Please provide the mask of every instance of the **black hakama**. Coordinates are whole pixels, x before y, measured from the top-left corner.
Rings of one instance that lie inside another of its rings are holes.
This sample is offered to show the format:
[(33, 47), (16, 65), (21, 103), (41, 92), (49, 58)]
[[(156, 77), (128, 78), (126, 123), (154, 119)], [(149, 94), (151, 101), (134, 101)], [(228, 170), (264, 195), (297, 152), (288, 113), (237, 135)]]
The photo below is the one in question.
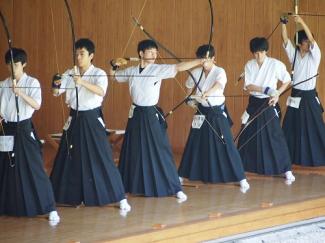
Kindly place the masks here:
[(301, 97), (299, 108), (296, 108), (288, 106), (286, 114), (283, 123), (283, 130), (288, 144), (289, 150), (293, 163), (304, 166), (325, 166), (325, 125), (322, 117), (323, 109), (320, 103), (320, 101), (315, 90), (304, 91), (296, 89), (292, 89), (291, 97)]
[(98, 206), (107, 204), (117, 202), (125, 198), (124, 190), (121, 178), (117, 168), (113, 162), (111, 146), (108, 141), (104, 127), (100, 120), (102, 113), (100, 108), (96, 108), (88, 111), (79, 111), (76, 118), (76, 110), (71, 110), (70, 115), (72, 119), (68, 130), (63, 132), (58, 153), (55, 158), (54, 165), (50, 178), (52, 182), (56, 201), (63, 204), (76, 205), (83, 203), (87, 206)]
[(14, 149), (10, 152), (0, 152), (0, 215), (21, 216), (33, 216), (45, 214), (55, 211), (55, 202), (51, 183), (43, 167), (43, 161), (41, 151), (41, 144), (37, 137), (32, 125), (31, 119), (27, 119), (18, 123), (14, 122), (2, 122), (4, 130), (4, 134), (14, 136)]
[[(198, 108), (199, 110), (195, 115), (205, 115), (205, 120), (200, 128), (191, 128), (190, 132), (178, 172), (180, 176), (192, 180), (199, 180), (208, 183), (231, 182), (237, 182), (245, 179), (244, 171), (239, 153), (233, 141), (233, 137), (230, 128), (229, 119), (222, 106), (204, 107), (201, 104)], [(224, 144), (216, 134), (223, 136)]]
[(272, 106), (268, 106), (268, 98), (257, 98), (253, 96), (249, 96), (249, 103), (246, 111), (250, 116), (248, 122), (257, 114), (266, 107), (269, 107), (256, 118), (253, 122), (249, 124), (240, 136), (238, 142), (238, 147), (243, 163), (245, 171), (247, 171), (267, 175), (278, 175), (291, 170), (291, 160), (287, 144), (282, 130), (280, 124), (280, 108), (278, 104), (274, 107)]
[(182, 190), (179, 180), (170, 144), (167, 135), (166, 127), (164, 123), (163, 114), (156, 106), (135, 106), (133, 113), (133, 117), (129, 118), (127, 125), (120, 156), (119, 168), (125, 188), (126, 192), (152, 197), (159, 197), (173, 195)]

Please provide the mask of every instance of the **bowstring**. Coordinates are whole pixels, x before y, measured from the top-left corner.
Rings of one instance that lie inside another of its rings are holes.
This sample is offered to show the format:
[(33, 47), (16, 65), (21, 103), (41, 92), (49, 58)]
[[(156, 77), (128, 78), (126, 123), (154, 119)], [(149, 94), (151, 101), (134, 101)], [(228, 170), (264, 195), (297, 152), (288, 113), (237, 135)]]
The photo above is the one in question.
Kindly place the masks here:
[[(134, 34), (135, 30), (137, 26), (135, 25), (133, 25), (130, 36), (129, 37), (124, 48), (123, 49), (122, 53), (122, 57), (124, 57), (127, 49), (128, 48), (132, 38)], [(147, 0), (145, 0), (141, 8), (137, 17), (137, 19), (141, 19), (142, 15), (142, 13), (147, 3)]]
[[(54, 45), (55, 57), (57, 73), (61, 73), (58, 71), (60, 70), (59, 66), (58, 55), (56, 39), (56, 35), (54, 22), (53, 5), (53, 0), (51, 0), (50, 9), (51, 14), (51, 18), (53, 37)], [(60, 97), (61, 111), (62, 111), (61, 116), (62, 114), (62, 123), (65, 124), (66, 120), (66, 116), (64, 104), (63, 97), (61, 93)], [(67, 149), (69, 155), (69, 144), (67, 135), (67, 131), (65, 134), (65, 138), (67, 145)]]
[[(124, 47), (123, 48), (122, 55), (121, 55), (122, 57), (126, 55), (125, 54), (129, 46), (134, 34), (135, 30), (137, 26), (135, 25), (133, 25), (131, 32), (131, 34), (130, 34), (128, 39)], [(142, 16), (143, 11), (145, 8), (148, 0), (144, 0), (144, 1), (138, 14), (138, 18), (141, 18)], [(107, 95), (108, 97), (111, 89), (113, 92), (113, 89), (114, 81), (113, 83), (112, 81), (112, 88), (108, 90)], [(113, 76), (115, 76), (114, 74)]]

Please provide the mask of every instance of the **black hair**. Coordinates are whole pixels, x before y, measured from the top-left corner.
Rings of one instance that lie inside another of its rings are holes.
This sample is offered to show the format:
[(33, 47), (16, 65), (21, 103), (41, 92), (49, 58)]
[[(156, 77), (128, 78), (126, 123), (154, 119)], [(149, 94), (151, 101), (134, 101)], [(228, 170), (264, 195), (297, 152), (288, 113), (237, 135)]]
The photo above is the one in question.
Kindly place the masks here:
[(308, 40), (308, 37), (305, 31), (303, 30), (298, 31), (295, 35), (294, 38), (295, 44), (297, 40), (297, 33), (298, 35), (298, 43), (301, 44), (302, 44), (303, 41)]
[(202, 45), (197, 48), (196, 55), (197, 58), (205, 58), (208, 56), (206, 56), (208, 51), (209, 51), (209, 55), (208, 57), (210, 57), (210, 58), (214, 56), (215, 56), (215, 50), (213, 46), (211, 45), (210, 45), (204, 44), (206, 45)]
[(137, 51), (139, 55), (140, 51), (144, 52), (145, 50), (153, 48), (157, 50), (158, 50), (158, 46), (155, 41), (154, 41), (150, 39), (146, 39), (141, 41), (138, 43)]
[[(18, 48), (12, 48), (12, 52), (13, 58), (14, 63), (21, 62), (22, 65), (26, 63), (27, 61), (27, 56), (26, 52), (22, 49)], [(11, 62), (11, 57), (10, 48), (5, 54), (5, 62), (6, 64), (10, 64)]]
[(80, 49), (85, 48), (89, 53), (89, 55), (95, 53), (95, 46), (93, 42), (89, 39), (86, 38), (82, 38), (80, 39), (75, 42), (75, 49)]
[(256, 37), (252, 39), (251, 38), (250, 45), (250, 51), (253, 53), (260, 51), (268, 51), (269, 47), (269, 45), (267, 39), (263, 37)]

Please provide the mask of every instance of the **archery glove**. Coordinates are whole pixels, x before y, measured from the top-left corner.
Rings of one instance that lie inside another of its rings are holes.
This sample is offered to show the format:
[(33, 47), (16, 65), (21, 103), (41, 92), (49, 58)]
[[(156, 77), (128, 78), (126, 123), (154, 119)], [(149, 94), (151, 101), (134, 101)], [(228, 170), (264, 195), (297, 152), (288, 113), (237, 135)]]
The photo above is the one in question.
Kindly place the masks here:
[(115, 71), (121, 66), (123, 66), (127, 64), (127, 60), (123, 58), (119, 58), (115, 59), (112, 59), (110, 62), (111, 67), (112, 65), (112, 70)]
[(52, 78), (52, 88), (59, 89), (61, 85), (61, 75), (59, 73), (55, 74)]
[(282, 16), (281, 15), (280, 20), (281, 23), (286, 25), (288, 22), (288, 17), (286, 16)]
[(195, 109), (197, 109), (198, 103), (195, 99), (191, 98), (187, 98), (186, 102), (185, 100), (186, 105), (187, 105)]
[(280, 94), (278, 90), (270, 88), (271, 87), (267, 87), (263, 88), (263, 93), (271, 97), (279, 96), (279, 94)]

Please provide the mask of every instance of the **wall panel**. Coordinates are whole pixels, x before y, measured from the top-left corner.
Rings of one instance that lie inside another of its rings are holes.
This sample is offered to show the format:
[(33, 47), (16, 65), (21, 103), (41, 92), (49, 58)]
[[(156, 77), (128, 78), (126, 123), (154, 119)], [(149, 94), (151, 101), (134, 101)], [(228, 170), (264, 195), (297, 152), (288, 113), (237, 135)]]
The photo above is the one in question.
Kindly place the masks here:
[[(209, 37), (210, 18), (208, 1), (199, 0), (69, 0), (75, 26), (76, 38), (88, 37), (94, 40), (96, 45), (94, 64), (108, 71), (108, 61), (113, 58), (124, 56), (137, 56), (136, 49), (137, 42), (145, 37), (139, 29), (134, 26), (131, 16), (139, 17), (145, 28), (158, 40), (180, 57), (193, 57), (197, 46), (207, 42)], [(68, 109), (62, 107), (63, 99), (55, 98), (51, 95), (50, 84), (52, 75), (57, 72), (61, 73), (72, 66), (72, 62), (70, 24), (63, 0), (1, 0), (0, 7), (8, 22), (14, 45), (24, 48), (28, 52), (29, 58), (27, 72), (39, 79), (42, 85), (43, 103), (41, 110), (36, 113), (34, 119), (37, 128), (42, 138), (49, 133), (59, 132), (67, 115)], [(247, 103), (247, 98), (242, 88), (242, 81), (236, 87), (235, 82), (243, 70), (244, 65), (252, 56), (248, 50), (248, 41), (255, 36), (268, 36), (278, 23), (280, 14), (284, 12), (293, 11), (293, 0), (212, 0), (214, 11), (214, 25), (213, 44), (217, 50), (217, 64), (226, 70), (228, 78), (228, 84), (226, 90), (228, 107), (235, 124), (233, 128), (234, 133), (238, 133), (240, 117)], [(104, 105), (104, 116), (110, 128), (125, 128), (130, 102), (127, 85), (110, 82)], [(183, 106), (172, 115), (168, 117), (169, 133), (172, 144), (175, 149), (181, 151), (187, 138), (193, 112), (189, 107)], [(185, 97), (184, 84), (187, 74), (178, 74), (176, 79), (167, 80), (162, 84), (160, 104), (166, 113)], [(325, 48), (325, 17), (303, 17), (311, 28), (321, 48)], [(289, 66), (284, 52), (281, 47), (280, 27), (270, 38), (270, 55), (281, 60)], [(325, 14), (325, 2), (321, 0), (301, 0), (299, 11), (304, 12)], [(8, 74), (7, 70), (3, 63), (3, 56), (8, 47), (2, 26), (0, 32), (0, 76), (3, 80)], [(323, 61), (319, 70), (321, 75), (318, 84), (318, 89), (323, 103), (325, 103), (325, 84), (321, 80), (325, 72)], [(287, 25), (291, 36), (293, 36), (294, 26), (292, 22)], [(159, 60), (160, 63), (174, 63), (174, 60)], [(161, 57), (169, 57), (167, 53), (161, 50)], [(282, 106), (285, 102), (284, 96), (280, 102)]]

